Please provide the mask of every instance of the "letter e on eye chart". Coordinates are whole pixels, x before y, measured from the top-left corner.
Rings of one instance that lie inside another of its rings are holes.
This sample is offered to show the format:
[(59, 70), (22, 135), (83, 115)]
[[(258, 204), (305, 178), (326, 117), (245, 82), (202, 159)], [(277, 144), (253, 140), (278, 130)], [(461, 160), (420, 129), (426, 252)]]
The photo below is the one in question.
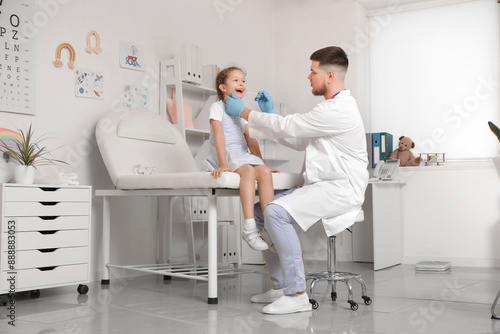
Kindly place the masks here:
[(35, 115), (35, 44), (34, 39), (35, 33), (34, 26), (29, 20), (33, 18), (34, 13), (35, 1), (21, 0), (12, 1), (0, 0), (0, 111)]

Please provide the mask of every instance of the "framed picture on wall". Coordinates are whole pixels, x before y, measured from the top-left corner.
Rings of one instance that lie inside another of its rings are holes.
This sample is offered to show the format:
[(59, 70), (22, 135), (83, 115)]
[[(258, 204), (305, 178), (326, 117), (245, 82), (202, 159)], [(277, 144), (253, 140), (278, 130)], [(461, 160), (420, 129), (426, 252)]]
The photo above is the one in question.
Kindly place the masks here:
[(120, 67), (140, 71), (145, 71), (144, 66), (144, 49), (142, 45), (137, 44), (124, 41), (119, 41), (119, 47)]
[(0, 45), (0, 111), (35, 115), (35, 30), (33, 24), (28, 20), (33, 17), (35, 9), (35, 1), (27, 0), (17, 0), (15, 1), (0, 1), (0, 34), (2, 43)]

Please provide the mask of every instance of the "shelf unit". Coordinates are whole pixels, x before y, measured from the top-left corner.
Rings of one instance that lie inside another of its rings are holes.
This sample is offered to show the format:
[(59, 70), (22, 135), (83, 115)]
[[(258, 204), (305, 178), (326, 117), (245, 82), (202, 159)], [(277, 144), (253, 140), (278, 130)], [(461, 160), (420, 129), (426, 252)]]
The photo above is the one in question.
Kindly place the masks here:
[[(216, 90), (213, 88), (182, 81), (181, 70), (181, 64), (180, 59), (173, 59), (168, 59), (160, 61), (160, 114), (168, 119), (166, 104), (167, 99), (172, 95), (172, 89), (175, 88), (176, 92), (176, 102), (178, 121), (177, 127), (186, 140), (188, 136), (202, 137), (203, 139), (207, 139), (210, 132), (206, 130), (194, 129), (185, 127), (185, 115), (183, 103), (185, 93), (190, 93), (200, 95), (203, 101), (206, 103), (209, 97), (217, 94)], [(199, 108), (193, 111), (192, 119), (195, 119), (203, 108)]]
[[(214, 88), (183, 81), (181, 73), (181, 61), (175, 58), (173, 59), (168, 59), (160, 61), (160, 115), (169, 119), (166, 104), (167, 99), (172, 97), (172, 92), (175, 87), (176, 102), (178, 123), (175, 125), (182, 135), (190, 147), (194, 157), (198, 150), (209, 137), (211, 131), (202, 129), (190, 128), (185, 127), (185, 120), (184, 101), (188, 95), (198, 97), (204, 105), (201, 107), (193, 108), (193, 121), (206, 106), (210, 102), (209, 98), (217, 94)], [(203, 205), (193, 205), (197, 198), (193, 197), (186, 203), (181, 205), (187, 205), (189, 214), (185, 215), (188, 250), (188, 257), (190, 262), (197, 263), (193, 229), (194, 223), (201, 223), (202, 227), (207, 220), (192, 214), (198, 210), (208, 210), (208, 204), (203, 209)], [(220, 219), (219, 217), (218, 222), (230, 222), (230, 231), (234, 226), (235, 241), (238, 243), (230, 248), (241, 249), (240, 240), (240, 228), (239, 221), (234, 222), (234, 219)], [(238, 256), (226, 257), (221, 257), (221, 262), (225, 264), (233, 264), (240, 267), (241, 263), (241, 257), (238, 250)], [(221, 225), (218, 233), (229, 233)], [(219, 245), (219, 247), (227, 248), (227, 244), (224, 246)], [(209, 67), (211, 65), (202, 67), (204, 68)], [(167, 260), (170, 260), (167, 255)]]

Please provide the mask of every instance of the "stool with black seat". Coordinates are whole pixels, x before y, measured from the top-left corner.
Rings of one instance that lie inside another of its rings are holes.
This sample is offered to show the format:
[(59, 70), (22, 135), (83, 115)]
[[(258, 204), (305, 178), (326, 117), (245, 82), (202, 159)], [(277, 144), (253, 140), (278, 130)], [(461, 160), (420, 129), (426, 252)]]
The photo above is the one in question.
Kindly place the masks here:
[[(350, 280), (354, 280), (360, 283), (362, 290), (362, 298), (365, 304), (369, 306), (372, 302), (371, 298), (366, 295), (366, 285), (359, 274), (344, 272), (336, 272), (337, 265), (336, 260), (336, 235), (327, 237), (328, 246), (327, 247), (327, 271), (308, 273), (306, 275), (306, 279), (312, 279), (310, 286), (310, 301), (313, 309), (317, 309), (319, 305), (315, 299), (313, 299), (314, 287), (317, 282), (326, 280), (332, 286), (331, 295), (332, 301), (336, 301), (337, 297), (336, 286), (336, 282), (341, 281), (347, 285), (348, 293), (348, 302), (352, 310), (357, 310), (359, 306), (353, 299), (352, 287), (350, 281)], [(362, 209), (355, 219), (355, 222), (362, 222), (364, 219), (364, 213)]]

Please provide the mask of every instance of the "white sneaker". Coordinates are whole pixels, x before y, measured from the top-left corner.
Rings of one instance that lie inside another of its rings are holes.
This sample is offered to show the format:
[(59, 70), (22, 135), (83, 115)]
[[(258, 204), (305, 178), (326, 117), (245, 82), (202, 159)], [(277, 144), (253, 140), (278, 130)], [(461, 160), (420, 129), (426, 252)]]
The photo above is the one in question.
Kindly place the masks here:
[(249, 231), (243, 230), (242, 237), (253, 250), (257, 250), (260, 251), (268, 249), (269, 247), (266, 241), (262, 238), (257, 229)]
[(260, 233), (261, 236), (265, 241), (268, 245), (268, 249), (273, 252), (277, 254), (277, 250), (276, 249), (269, 233), (265, 228), (263, 228)]
[(266, 306), (262, 309), (262, 313), (271, 314), (288, 314), (292, 313), (301, 312), (312, 311), (312, 306), (306, 293), (302, 294), (290, 295), (284, 295), (278, 299), (274, 302)]
[(263, 294), (261, 294), (255, 295), (251, 297), (251, 302), (256, 303), (271, 303), (275, 301), (284, 295), (283, 289), (270, 289), (270, 290)]

